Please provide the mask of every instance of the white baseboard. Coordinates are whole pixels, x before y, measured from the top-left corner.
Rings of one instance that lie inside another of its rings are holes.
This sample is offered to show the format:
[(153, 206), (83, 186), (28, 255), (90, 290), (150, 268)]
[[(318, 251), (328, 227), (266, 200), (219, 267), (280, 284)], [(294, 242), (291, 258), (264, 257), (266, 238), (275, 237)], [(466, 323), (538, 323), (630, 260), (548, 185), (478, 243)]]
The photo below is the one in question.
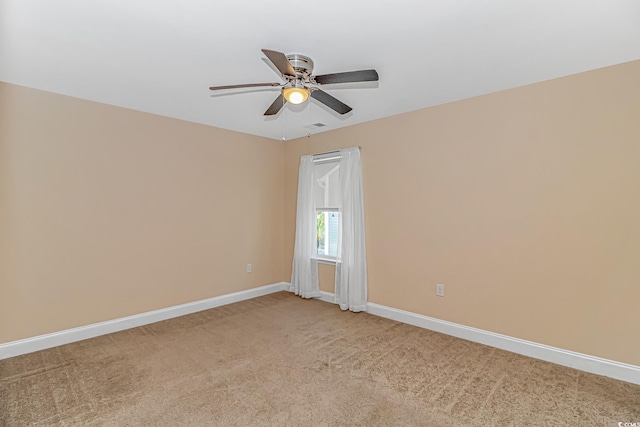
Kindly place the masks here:
[(98, 323), (29, 338), (6, 343), (0, 344), (0, 360), (65, 344), (140, 326), (213, 308), (289, 289), (289, 284), (284, 282), (278, 283), (193, 302), (152, 311)]
[(335, 294), (324, 291), (319, 291), (321, 292), (321, 296), (318, 299), (322, 301), (330, 303), (335, 304)]
[[(367, 313), (423, 328), (523, 355), (588, 372), (640, 385), (640, 366), (636, 366), (537, 343), (487, 331), (450, 322), (369, 302), (367, 308)], [(329, 292), (321, 291), (322, 296), (318, 299), (327, 302), (334, 303), (334, 294)]]
[[(371, 314), (501, 349), (580, 370), (640, 385), (640, 367), (545, 345), (450, 322), (369, 302), (367, 312)], [(140, 326), (213, 308), (285, 290), (290, 290), (290, 283), (281, 282), (256, 288), (121, 318), (57, 332), (11, 342), (0, 344), (0, 360), (11, 357)], [(322, 290), (320, 300), (334, 304), (334, 294)]]

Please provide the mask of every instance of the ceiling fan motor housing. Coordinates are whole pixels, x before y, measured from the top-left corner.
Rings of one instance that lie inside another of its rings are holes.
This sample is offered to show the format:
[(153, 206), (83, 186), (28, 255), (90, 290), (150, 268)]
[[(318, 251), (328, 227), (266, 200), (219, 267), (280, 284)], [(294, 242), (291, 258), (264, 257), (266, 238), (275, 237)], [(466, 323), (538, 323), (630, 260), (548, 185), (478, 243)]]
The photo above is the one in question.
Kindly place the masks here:
[(308, 57), (300, 54), (290, 54), (286, 56), (289, 61), (297, 74), (301, 77), (309, 77), (312, 73), (314, 64), (312, 60)]

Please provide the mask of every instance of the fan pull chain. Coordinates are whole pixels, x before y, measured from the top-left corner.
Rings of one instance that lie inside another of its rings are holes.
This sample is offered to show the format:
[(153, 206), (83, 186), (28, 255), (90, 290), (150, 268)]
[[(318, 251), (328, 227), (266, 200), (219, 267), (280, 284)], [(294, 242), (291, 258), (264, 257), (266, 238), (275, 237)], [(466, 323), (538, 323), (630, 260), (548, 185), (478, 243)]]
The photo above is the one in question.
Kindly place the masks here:
[(283, 96), (282, 103), (283, 103), (282, 110), (282, 141), (286, 141), (285, 134), (285, 123), (286, 111), (285, 107), (286, 105), (286, 101)]
[(308, 129), (309, 129), (307, 137), (310, 138), (311, 136), (311, 116), (310, 112), (311, 108), (311, 103), (310, 99), (307, 100), (308, 106), (307, 104), (308, 118)]

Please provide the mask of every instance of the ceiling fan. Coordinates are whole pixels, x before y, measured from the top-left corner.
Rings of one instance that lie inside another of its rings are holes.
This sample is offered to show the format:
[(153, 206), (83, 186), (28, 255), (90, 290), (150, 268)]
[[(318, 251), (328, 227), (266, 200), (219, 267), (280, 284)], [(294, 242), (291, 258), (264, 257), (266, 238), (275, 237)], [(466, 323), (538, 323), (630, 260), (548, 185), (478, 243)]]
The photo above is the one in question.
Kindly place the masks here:
[(309, 57), (298, 54), (285, 55), (284, 53), (266, 49), (261, 50), (280, 73), (284, 83), (256, 83), (220, 86), (211, 86), (210, 91), (268, 86), (281, 88), (281, 93), (264, 113), (265, 117), (277, 114), (286, 102), (293, 104), (302, 104), (310, 97), (329, 107), (340, 114), (345, 114), (353, 109), (327, 93), (318, 87), (322, 85), (344, 83), (378, 81), (378, 73), (373, 69), (318, 75), (312, 75), (314, 62)]

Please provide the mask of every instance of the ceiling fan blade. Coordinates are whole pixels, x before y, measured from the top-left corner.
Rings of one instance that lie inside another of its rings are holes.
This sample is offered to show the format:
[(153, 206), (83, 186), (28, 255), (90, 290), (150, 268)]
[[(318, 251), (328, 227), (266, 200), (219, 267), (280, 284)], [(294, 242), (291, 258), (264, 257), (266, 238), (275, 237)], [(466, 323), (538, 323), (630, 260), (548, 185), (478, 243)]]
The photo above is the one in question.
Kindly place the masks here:
[(266, 49), (262, 49), (262, 51), (265, 55), (283, 75), (291, 76), (296, 78), (296, 73), (291, 64), (287, 58), (283, 53)]
[(379, 77), (377, 71), (372, 69), (370, 70), (363, 70), (346, 72), (327, 74), (315, 76), (315, 81), (319, 84), (351, 83), (352, 82), (378, 81)]
[(311, 97), (324, 104), (340, 114), (345, 114), (352, 110), (352, 108), (325, 92), (319, 89), (311, 91)]
[(228, 85), (224, 86), (213, 86), (208, 89), (213, 90), (219, 90), (234, 89), (243, 88), (258, 87), (267, 86), (278, 87), (282, 85), (279, 83), (253, 83), (251, 84)]
[(285, 102), (284, 97), (281, 93), (264, 113), (265, 116), (269, 116), (277, 114), (283, 106)]

